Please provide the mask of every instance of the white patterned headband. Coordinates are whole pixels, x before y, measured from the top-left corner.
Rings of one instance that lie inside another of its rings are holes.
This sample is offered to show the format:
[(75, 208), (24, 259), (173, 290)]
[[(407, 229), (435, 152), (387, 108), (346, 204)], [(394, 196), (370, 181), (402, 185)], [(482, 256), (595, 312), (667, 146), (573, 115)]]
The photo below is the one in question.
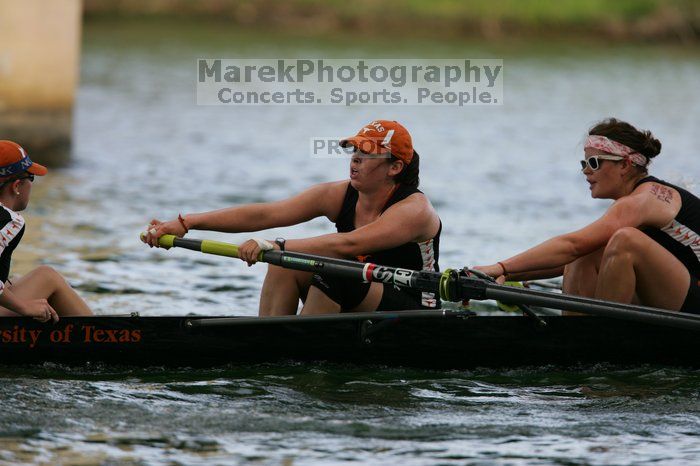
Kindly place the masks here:
[(604, 136), (596, 135), (589, 135), (585, 141), (584, 148), (591, 148), (601, 150), (611, 154), (627, 158), (629, 160), (635, 165), (642, 167), (646, 167), (650, 162), (646, 156), (625, 145), (610, 139)]

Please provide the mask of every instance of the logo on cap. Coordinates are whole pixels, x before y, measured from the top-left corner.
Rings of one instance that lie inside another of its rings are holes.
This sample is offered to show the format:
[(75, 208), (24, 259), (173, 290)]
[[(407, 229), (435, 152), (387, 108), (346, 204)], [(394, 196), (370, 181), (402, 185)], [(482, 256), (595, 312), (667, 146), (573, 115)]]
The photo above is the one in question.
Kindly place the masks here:
[(388, 131), (386, 136), (382, 142), (381, 145), (385, 147), (390, 149), (390, 145), (391, 139), (394, 133), (394, 131), (393, 129)]
[(389, 154), (394, 156), (408, 164), (412, 161), (414, 152), (410, 135), (406, 129), (396, 121), (384, 120), (374, 120), (359, 130), (356, 136), (340, 140), (341, 147), (346, 147), (351, 145), (362, 152), (369, 154), (379, 154), (377, 155)]
[(25, 171), (38, 176), (42, 176), (47, 173), (47, 169), (42, 165), (33, 162), (23, 147), (13, 141), (5, 140), (0, 140), (0, 177), (4, 177), (18, 174)]

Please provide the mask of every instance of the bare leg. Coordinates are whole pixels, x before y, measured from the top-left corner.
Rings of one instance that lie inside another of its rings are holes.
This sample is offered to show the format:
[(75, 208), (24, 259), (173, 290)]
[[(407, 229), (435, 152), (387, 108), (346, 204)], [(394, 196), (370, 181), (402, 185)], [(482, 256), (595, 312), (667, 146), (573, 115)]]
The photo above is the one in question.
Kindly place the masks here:
[[(565, 265), (564, 271), (562, 289), (563, 293), (586, 297), (593, 297), (595, 294), (597, 280), (604, 249), (602, 248)], [(563, 315), (585, 315), (576, 312), (568, 311), (563, 311)]]
[(601, 265), (595, 296), (597, 298), (624, 303), (633, 303), (636, 294), (644, 305), (679, 311), (686, 297), (690, 281), (690, 275), (685, 266), (668, 251), (636, 228), (622, 228), (613, 235), (605, 249)]
[(370, 284), (370, 288), (367, 294), (361, 303), (355, 308), (350, 311), (352, 312), (370, 312), (375, 311), (378, 307), (382, 299), (384, 286), (380, 283), (375, 283)]
[(273, 265), (269, 265), (262, 289), (259, 307), (259, 316), (284, 315), (294, 315), (297, 311), (299, 299), (305, 297), (310, 285), (312, 274), (309, 272), (304, 272), (286, 269)]
[(318, 288), (315, 286), (310, 286), (307, 297), (301, 312), (301, 315), (313, 315), (337, 313), (341, 311), (341, 306), (330, 298)]
[[(301, 313), (303, 315), (312, 315), (334, 313), (338, 313), (341, 309), (339, 304), (332, 300), (324, 293), (315, 286), (309, 287), (309, 294)], [(371, 312), (376, 310), (381, 300), (383, 293), (383, 285), (379, 283), (371, 283), (367, 294), (360, 304), (353, 309), (348, 312)]]
[(597, 280), (604, 249), (600, 249), (580, 258), (565, 266), (563, 280), (562, 291), (567, 294), (589, 297), (594, 297)]
[[(55, 309), (59, 316), (81, 316), (94, 315), (83, 299), (76, 293), (59, 273), (49, 266), (39, 266), (13, 283), (9, 288), (14, 294), (23, 299), (47, 299), (50, 305)], [(8, 310), (6, 315), (17, 315)]]

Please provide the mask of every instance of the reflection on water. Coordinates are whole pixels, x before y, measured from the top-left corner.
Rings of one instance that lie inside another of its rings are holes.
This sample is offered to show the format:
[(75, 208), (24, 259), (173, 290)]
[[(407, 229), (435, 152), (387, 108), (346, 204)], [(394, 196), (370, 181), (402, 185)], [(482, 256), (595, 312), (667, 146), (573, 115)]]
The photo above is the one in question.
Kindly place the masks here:
[[(698, 186), (697, 130), (700, 120), (696, 89), (700, 74), (696, 51), (616, 48), (583, 49), (557, 44), (531, 49), (464, 43), (403, 44), (377, 52), (373, 44), (354, 37), (327, 43), (239, 34), (221, 26), (152, 28), (147, 24), (100, 24), (86, 27), (81, 85), (77, 111), (74, 164), (35, 183), (26, 237), (16, 255), (13, 273), (23, 273), (42, 262), (60, 269), (100, 313), (185, 314), (254, 314), (265, 268), (181, 250), (150, 250), (137, 241), (138, 234), (153, 216), (164, 219), (183, 213), (282, 198), (319, 181), (346, 178), (347, 162), (309, 158), (309, 138), (317, 135), (345, 137), (373, 118), (399, 119), (411, 130), (422, 159), (422, 187), (437, 207), (444, 223), (442, 265), (457, 266), (501, 259), (548, 236), (582, 225), (602, 213), (607, 203), (591, 200), (578, 169), (583, 133), (594, 121), (612, 114), (653, 130), (665, 146), (652, 171), (670, 180)], [(591, 368), (565, 372), (544, 368), (522, 371), (424, 372), (401, 369), (367, 369), (319, 365), (168, 372), (94, 368), (74, 371), (52, 366), (34, 369), (2, 369), (0, 388), (6, 409), (0, 419), (0, 462), (141, 464), (184, 463), (338, 464), (351, 461), (375, 464), (637, 464), (641, 463), (692, 464), (697, 456), (699, 374), (681, 370)], [(504, 57), (506, 105), (490, 108), (396, 107), (198, 107), (194, 105), (194, 59), (200, 57), (265, 56), (285, 57), (332, 56)], [(264, 232), (263, 237), (300, 237), (331, 232), (330, 222), (320, 219), (301, 226)], [(238, 243), (250, 235), (194, 234)]]

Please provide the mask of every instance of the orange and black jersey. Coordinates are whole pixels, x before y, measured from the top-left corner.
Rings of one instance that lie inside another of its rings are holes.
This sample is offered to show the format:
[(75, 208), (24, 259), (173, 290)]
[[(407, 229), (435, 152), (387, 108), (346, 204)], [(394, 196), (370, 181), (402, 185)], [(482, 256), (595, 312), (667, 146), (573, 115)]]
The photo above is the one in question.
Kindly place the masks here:
[[(440, 236), (442, 228), (442, 222), (436, 236), (424, 242), (409, 242), (386, 250), (378, 251), (366, 256), (358, 257), (362, 262), (370, 262), (383, 265), (414, 270), (420, 270), (439, 271), (438, 261), (439, 257)], [(355, 211), (359, 196), (358, 191), (349, 184), (348, 185), (340, 213), (335, 224), (338, 232), (343, 233), (355, 230)], [(414, 187), (399, 185), (388, 200), (382, 211), (383, 212), (393, 205), (413, 194), (422, 192)], [(439, 307), (439, 301), (433, 293), (421, 292), (413, 290), (401, 290), (411, 294), (415, 294), (418, 301), (422, 306), (430, 308)]]

